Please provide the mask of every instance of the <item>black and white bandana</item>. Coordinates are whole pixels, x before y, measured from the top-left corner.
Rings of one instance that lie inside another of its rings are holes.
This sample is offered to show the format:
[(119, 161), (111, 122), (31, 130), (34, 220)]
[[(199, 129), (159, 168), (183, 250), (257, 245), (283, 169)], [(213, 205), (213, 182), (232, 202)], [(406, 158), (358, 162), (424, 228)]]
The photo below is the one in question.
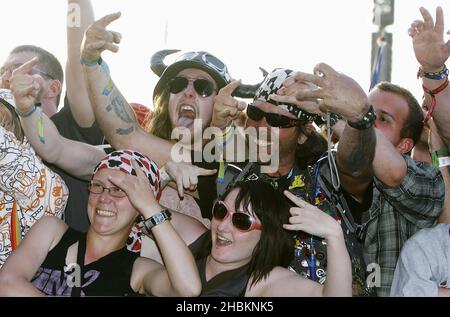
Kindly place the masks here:
[(254, 101), (261, 101), (270, 103), (288, 111), (299, 119), (307, 121), (313, 121), (316, 117), (316, 115), (307, 112), (303, 110), (297, 106), (293, 104), (283, 104), (269, 98), (272, 95), (277, 94), (278, 90), (282, 88), (284, 82), (290, 75), (294, 71), (287, 69), (278, 68), (276, 69), (266, 77), (263, 83), (258, 90), (255, 95)]

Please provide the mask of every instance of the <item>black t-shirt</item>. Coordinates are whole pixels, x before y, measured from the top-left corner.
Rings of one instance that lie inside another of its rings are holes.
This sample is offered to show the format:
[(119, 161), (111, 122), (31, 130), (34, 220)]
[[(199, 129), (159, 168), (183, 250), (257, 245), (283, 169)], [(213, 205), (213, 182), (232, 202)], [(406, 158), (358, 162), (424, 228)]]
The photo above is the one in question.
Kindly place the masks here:
[[(197, 191), (200, 198), (196, 200), (201, 210), (202, 217), (207, 219), (211, 219), (212, 215), (212, 208), (214, 200), (217, 198), (217, 189), (216, 187), (217, 175), (210, 176), (200, 176), (198, 180)], [(219, 170), (219, 163), (215, 162), (210, 163), (204, 162), (197, 162), (192, 159), (192, 164), (201, 168), (212, 170), (214, 169)]]
[[(88, 183), (78, 179), (70, 175), (53, 164), (46, 163), (47, 166), (62, 177), (66, 184), (69, 190), (69, 196), (64, 215), (64, 221), (71, 227), (82, 232), (87, 232), (89, 225), (88, 217), (86, 212), (87, 208), (88, 194), (87, 187)], [(104, 141), (104, 137), (96, 123), (91, 128), (81, 128), (76, 122), (70, 109), (68, 98), (66, 95), (64, 102), (64, 107), (57, 113), (50, 118), (57, 128), (60, 134), (64, 137), (71, 140), (87, 143), (93, 145), (102, 145)]]
[[(38, 289), (47, 295), (54, 296), (133, 296), (137, 295), (130, 286), (131, 275), (134, 263), (138, 256), (137, 254), (129, 251), (125, 247), (119, 250), (115, 251), (92, 263), (84, 266), (84, 259), (86, 248), (86, 234), (74, 230), (69, 228), (65, 233), (59, 242), (48, 254), (44, 262), (36, 273), (31, 282)], [(66, 263), (68, 249), (78, 241), (78, 263), (80, 275), (80, 284), (81, 288), (72, 287), (76, 280), (77, 269), (73, 267), (66, 268), (67, 272), (64, 269), (67, 264), (72, 265), (72, 263)]]

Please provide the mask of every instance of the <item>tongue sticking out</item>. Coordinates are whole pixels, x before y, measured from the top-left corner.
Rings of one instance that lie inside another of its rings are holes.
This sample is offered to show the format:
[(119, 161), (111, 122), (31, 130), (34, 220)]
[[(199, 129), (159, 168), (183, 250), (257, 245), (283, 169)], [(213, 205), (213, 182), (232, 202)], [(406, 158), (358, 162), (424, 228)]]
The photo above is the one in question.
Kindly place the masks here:
[(183, 116), (178, 119), (178, 126), (180, 127), (184, 127), (189, 128), (193, 125), (194, 121), (194, 118), (190, 117)]

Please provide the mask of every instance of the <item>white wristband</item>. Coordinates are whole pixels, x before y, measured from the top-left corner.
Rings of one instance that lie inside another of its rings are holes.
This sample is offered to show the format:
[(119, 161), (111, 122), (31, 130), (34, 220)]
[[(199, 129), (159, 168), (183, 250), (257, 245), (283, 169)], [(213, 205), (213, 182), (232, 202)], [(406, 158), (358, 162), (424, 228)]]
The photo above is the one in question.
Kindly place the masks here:
[(159, 169), (160, 175), (160, 179), (161, 187), (164, 188), (167, 184), (171, 182), (172, 180), (170, 176), (166, 171), (165, 168), (165, 166), (163, 166)]
[(439, 167), (443, 167), (450, 166), (450, 157), (446, 156), (448, 157), (440, 157), (439, 160)]

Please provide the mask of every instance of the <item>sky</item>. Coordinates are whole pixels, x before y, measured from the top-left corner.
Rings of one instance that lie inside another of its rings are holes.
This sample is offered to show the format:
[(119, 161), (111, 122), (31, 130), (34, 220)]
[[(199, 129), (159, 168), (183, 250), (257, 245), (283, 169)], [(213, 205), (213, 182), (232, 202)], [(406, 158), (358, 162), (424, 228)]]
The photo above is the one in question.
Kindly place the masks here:
[[(109, 64), (113, 79), (129, 102), (137, 102), (151, 107), (153, 90), (158, 78), (150, 71), (149, 62), (153, 52), (168, 48), (189, 51), (206, 50), (224, 61), (233, 77), (249, 84), (260, 82), (263, 78), (258, 68), (262, 67), (270, 71), (278, 67), (311, 72), (317, 63), (326, 62), (336, 69), (352, 77), (367, 91), (370, 85), (371, 59), (371, 36), (379, 28), (373, 24), (373, 0), (276, 0), (229, 0), (225, 1), (209, 0), (127, 0), (92, 0), (96, 18), (118, 11), (122, 11), (122, 17), (110, 25), (110, 29), (122, 33), (123, 37), (118, 54), (104, 53), (104, 60)], [(40, 46), (54, 53), (62, 63), (66, 63), (66, 22), (67, 0), (3, 0), (4, 9), (2, 14), (3, 36), (0, 48), (0, 60), (2, 64), (13, 47), (23, 44), (32, 44)], [(445, 29), (450, 31), (450, 0), (395, 0), (395, 24), (388, 27), (387, 31), (393, 33), (392, 81), (412, 91), (418, 99), (422, 96), (421, 84), (416, 78), (418, 66), (413, 53), (411, 40), (407, 33), (411, 21), (421, 18), (419, 8), (422, 4), (434, 14), (436, 6), (442, 5), (447, 22)]]

